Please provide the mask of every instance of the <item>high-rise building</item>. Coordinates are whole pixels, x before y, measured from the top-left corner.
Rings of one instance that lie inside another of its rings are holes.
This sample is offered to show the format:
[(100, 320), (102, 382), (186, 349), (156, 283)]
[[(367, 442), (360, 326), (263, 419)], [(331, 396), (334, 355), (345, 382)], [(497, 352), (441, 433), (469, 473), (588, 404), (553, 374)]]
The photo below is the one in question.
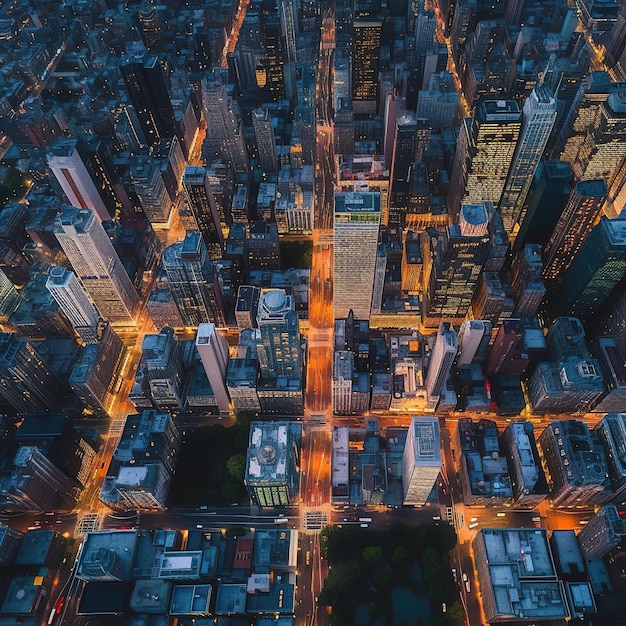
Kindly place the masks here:
[(451, 182), (447, 197), (448, 213), (456, 216), (462, 203), (471, 203), (491, 202), (496, 207), (504, 189), (521, 130), (522, 116), (517, 102), (510, 100), (485, 100), (477, 107), (475, 117), (466, 119), (461, 125), (455, 158), (450, 178)]
[(458, 357), (456, 363), (457, 366), (464, 366), (472, 364), (476, 356), (480, 356), (480, 351), (485, 341), (489, 341), (492, 327), (490, 322), (483, 320), (467, 320), (461, 324), (457, 339), (458, 341)]
[(300, 381), (302, 376), (302, 355), (298, 316), (295, 310), (292, 296), (288, 296), (284, 290), (276, 289), (262, 291), (258, 306), (257, 323), (260, 333), (261, 344), (257, 344), (261, 375), (264, 378), (273, 378), (284, 377), (288, 379)]
[(122, 382), (120, 374), (126, 350), (122, 341), (108, 323), (103, 329), (97, 343), (91, 343), (84, 348), (80, 359), (74, 367), (69, 378), (69, 384), (76, 395), (82, 403), (86, 413), (91, 413), (101, 418), (110, 418), (111, 401), (115, 390)]
[(611, 494), (609, 487), (610, 482), (605, 454), (592, 440), (587, 424), (579, 420), (556, 420), (549, 423), (538, 439), (538, 446), (552, 501), (555, 506), (572, 507), (586, 507), (605, 503)]
[(450, 225), (445, 232), (428, 229), (422, 234), (423, 248), (425, 252), (425, 272), (424, 279), (425, 291), (423, 301), (423, 320), (454, 319), (465, 319), (471, 303), (481, 271), (489, 253), (491, 239), (488, 229), (491, 217), (489, 204), (481, 204), (464, 204), (460, 207), (458, 223)]
[(152, 50), (156, 48), (161, 39), (162, 28), (158, 14), (157, 9), (152, 0), (142, 0), (137, 16), (139, 21), (139, 25), (143, 40), (149, 50)]
[(355, 373), (354, 362), (354, 353), (348, 350), (337, 350), (334, 354), (333, 381), (333, 410), (335, 414), (342, 415), (351, 415), (351, 405), (353, 378)]
[(509, 318), (503, 320), (497, 334), (490, 352), (485, 363), (485, 372), (490, 376), (498, 374), (508, 375), (522, 373), (518, 371), (517, 362), (522, 349), (524, 333), (524, 328), (521, 319)]
[(276, 150), (276, 144), (272, 126), (272, 122), (269, 109), (265, 108), (258, 108), (252, 112), (252, 119), (256, 140), (259, 165), (264, 172), (273, 173), (278, 171), (278, 162)]
[(245, 245), (248, 267), (251, 270), (261, 270), (263, 271), (280, 269), (280, 242), (276, 222), (257, 221), (250, 225), (248, 229)]
[(78, 139), (60, 139), (50, 149), (47, 155), (47, 161), (49, 166), (71, 205), (77, 208), (94, 210), (100, 221), (110, 220), (110, 214), (78, 150)]
[(434, 346), (432, 350), (428, 366), (428, 369), (424, 385), (428, 395), (428, 400), (430, 404), (436, 404), (447, 378), (457, 353), (457, 335), (448, 322), (442, 322), (437, 333)]
[(76, 503), (77, 490), (76, 485), (35, 446), (21, 446), (18, 450), (13, 461), (15, 469), (11, 476), (0, 479), (0, 505), (4, 510), (15, 511), (43, 511), (47, 510), (70, 511)]
[(237, 172), (248, 172), (248, 157), (245, 145), (243, 130), (238, 108), (227, 90), (226, 80), (219, 69), (215, 69), (202, 80), (202, 98), (207, 128), (205, 143), (207, 154), (212, 159), (223, 159)]
[(437, 417), (413, 417), (409, 426), (402, 459), (403, 504), (423, 506), (426, 502), (436, 482), (442, 466), (439, 423)]
[(560, 282), (598, 219), (607, 194), (607, 186), (605, 180), (580, 180), (571, 192), (566, 205), (551, 236), (544, 249), (543, 254), (544, 260), (543, 279), (553, 284)]
[(541, 255), (541, 246), (537, 244), (527, 244), (513, 259), (511, 267), (511, 286), (515, 302), (513, 316), (519, 318), (532, 316), (536, 315), (546, 290), (541, 277), (543, 266)]
[(626, 220), (620, 219), (610, 220), (603, 216), (587, 237), (572, 261), (559, 287), (549, 294), (548, 307), (552, 315), (569, 315), (577, 317), (584, 321), (591, 320), (626, 274)]
[(508, 425), (500, 438), (500, 446), (504, 455), (508, 461), (509, 473), (513, 495), (516, 507), (533, 509), (546, 497), (548, 492), (545, 478), (541, 465), (535, 439), (533, 425), (528, 421), (523, 422), (514, 422)]
[(505, 229), (509, 234), (513, 234), (514, 227), (518, 225), (524, 204), (536, 169), (542, 156), (556, 118), (556, 100), (545, 85), (541, 83), (535, 87), (524, 103), (522, 114), (522, 125), (506, 182), (499, 205)]
[(68, 258), (74, 271), (104, 320), (109, 321), (114, 327), (123, 326), (134, 326), (135, 318), (139, 305), (139, 297), (121, 261), (101, 223), (97, 220), (94, 212), (87, 209), (77, 209), (73, 207), (65, 207), (61, 215), (55, 220), (54, 229), (56, 237)]
[(356, 115), (376, 115), (378, 106), (378, 77), (380, 62), (380, 50), (382, 26), (382, 20), (360, 18), (353, 21), (352, 66), (352, 109)]
[(619, 513), (615, 505), (604, 505), (588, 520), (588, 522), (580, 531), (577, 538), (583, 555), (586, 560), (600, 559), (621, 542), (626, 533), (626, 521)]
[(240, 332), (245, 329), (257, 328), (257, 314), (259, 301), (261, 293), (260, 287), (247, 285), (241, 285), (238, 289), (237, 299), (235, 307), (235, 318), (237, 322), (237, 326)]
[(125, 54), (121, 57), (119, 67), (142, 130), (148, 145), (156, 145), (160, 139), (179, 136), (180, 132), (170, 97), (166, 76), (161, 62), (156, 55), (147, 53), (144, 49)]
[(216, 329), (214, 324), (203, 323), (198, 326), (195, 345), (218, 405), (220, 412), (228, 412), (230, 408), (230, 402), (225, 383), (229, 357), (228, 345), (225, 339)]
[(222, 258), (224, 247), (224, 238), (220, 223), (220, 219), (208, 175), (204, 168), (196, 166), (185, 167), (183, 178), (183, 185), (189, 206), (194, 217), (197, 228), (201, 234), (208, 252), (212, 260), (216, 261)]
[(0, 322), (6, 322), (14, 311), (18, 308), (21, 299), (19, 293), (13, 284), (6, 275), (5, 272), (0, 269)]
[(302, 424), (293, 422), (277, 421), (273, 422), (251, 422), (245, 481), (252, 503), (265, 508), (284, 507), (294, 503), (297, 496), (300, 478), (299, 471)]
[(64, 391), (64, 386), (28, 341), (13, 334), (0, 333), (0, 397), (19, 414), (46, 411), (53, 411), (59, 409)]
[(602, 443), (606, 456), (614, 502), (622, 502), (626, 493), (626, 413), (607, 413), (593, 429), (593, 436)]
[(163, 228), (168, 225), (173, 207), (172, 199), (168, 192), (162, 173), (160, 159), (147, 155), (131, 156), (129, 163), (129, 177), (142, 209), (145, 216), (153, 226)]
[(347, 317), (349, 311), (353, 310), (355, 317), (361, 319), (369, 319), (372, 301), (373, 287), (373, 278), (375, 270), (380, 219), (380, 197), (378, 193), (370, 192), (335, 193), (334, 200), (334, 295), (333, 302), (335, 318)]
[(225, 324), (223, 297), (217, 273), (207, 252), (205, 244), (199, 231), (187, 231), (184, 241), (172, 244), (164, 250), (162, 258), (163, 266), (167, 274), (170, 289), (185, 325), (195, 327), (204, 322), (211, 322), (222, 328)]
[(458, 123), (459, 113), (459, 96), (452, 76), (449, 72), (433, 73), (429, 80), (428, 89), (421, 90), (418, 95), (416, 118), (421, 119), (427, 119), (433, 131), (439, 131), (442, 127), (453, 126)]
[(98, 312), (80, 282), (72, 271), (56, 265), (51, 269), (46, 283), (46, 287), (65, 314), (76, 332), (85, 343), (94, 343), (98, 341), (97, 329), (99, 320)]
[(572, 172), (570, 163), (555, 161), (549, 161), (544, 159), (538, 165), (529, 195), (521, 225), (516, 237), (513, 250), (515, 254), (527, 243), (545, 245), (554, 230), (570, 192), (570, 182), (572, 178)]

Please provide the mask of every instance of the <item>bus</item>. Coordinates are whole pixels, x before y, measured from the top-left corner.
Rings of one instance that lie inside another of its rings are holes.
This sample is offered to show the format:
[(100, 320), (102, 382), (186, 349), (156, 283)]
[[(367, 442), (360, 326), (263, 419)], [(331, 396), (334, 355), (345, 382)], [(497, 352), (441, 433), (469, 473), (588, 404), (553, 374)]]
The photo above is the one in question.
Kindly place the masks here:
[(288, 523), (288, 518), (286, 517), (282, 517), (278, 518), (275, 518), (274, 521), (275, 524), (284, 524)]
[(359, 522), (370, 523), (372, 522), (372, 518), (368, 517), (362, 517), (358, 518), (358, 520)]

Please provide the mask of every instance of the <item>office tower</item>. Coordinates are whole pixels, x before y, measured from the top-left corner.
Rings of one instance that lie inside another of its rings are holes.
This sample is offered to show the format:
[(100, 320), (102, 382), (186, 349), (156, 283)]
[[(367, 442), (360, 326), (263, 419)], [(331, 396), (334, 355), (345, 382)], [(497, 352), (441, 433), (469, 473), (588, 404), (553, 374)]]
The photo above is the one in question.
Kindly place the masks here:
[(245, 145), (242, 125), (237, 105), (227, 91), (226, 78), (220, 70), (215, 69), (202, 80), (202, 98), (207, 128), (205, 147), (209, 162), (219, 159), (226, 161), (234, 171), (243, 173), (248, 171), (248, 157)]
[(515, 507), (531, 509), (536, 507), (547, 496), (548, 490), (535, 439), (533, 424), (528, 421), (510, 423), (500, 437), (500, 445), (503, 455), (507, 459)]
[(216, 400), (220, 412), (228, 412), (230, 408), (230, 402), (225, 383), (229, 356), (228, 345), (225, 339), (216, 329), (214, 324), (203, 323), (198, 326), (195, 344), (207, 377)]
[(282, 421), (261, 422), (255, 421), (250, 423), (250, 433), (248, 449), (245, 482), (252, 503), (263, 508), (284, 507), (293, 504), (298, 494), (299, 483), (300, 449), (302, 434), (302, 424)]
[(288, 296), (283, 289), (270, 289), (262, 292), (259, 302), (257, 317), (257, 324), (260, 331), (261, 343), (257, 345), (261, 374), (262, 378), (271, 378), (284, 377), (295, 380), (301, 380), (302, 372), (302, 360), (301, 343), (298, 318), (295, 310), (292, 296)]
[(11, 476), (0, 479), (0, 505), (4, 510), (15, 511), (44, 511), (48, 510), (69, 511), (75, 506), (77, 493), (76, 485), (42, 453), (36, 446), (20, 446), (13, 460), (15, 468)]
[[(262, 13), (261, 26), (264, 37), (263, 44), (265, 55), (260, 64), (257, 65), (257, 83), (260, 89), (260, 96), (263, 101), (277, 102), (286, 98), (293, 99), (296, 92), (294, 81), (295, 75), (295, 65), (285, 69), (285, 61), (280, 21), (276, 15), (275, 11)], [(286, 82), (289, 78), (289, 93), (288, 95)]]
[(583, 555), (586, 560), (601, 559), (621, 542), (626, 533), (626, 522), (614, 505), (606, 505), (599, 508), (580, 531), (577, 537)]
[(128, 171), (130, 179), (146, 219), (155, 227), (163, 228), (168, 226), (173, 207), (172, 199), (167, 191), (161, 170), (161, 166), (158, 159), (147, 155), (141, 155), (130, 158)]
[(424, 383), (428, 396), (429, 403), (436, 403), (447, 378), (457, 353), (457, 337), (456, 333), (447, 322), (442, 322), (437, 333), (434, 346), (431, 353), (426, 378)]
[(536, 169), (542, 156), (556, 118), (556, 100), (544, 84), (541, 83), (534, 88), (524, 104), (522, 114), (522, 125), (509, 172), (499, 205), (506, 233), (512, 234), (520, 219), (525, 201)]
[(56, 237), (68, 258), (74, 271), (104, 320), (109, 321), (114, 326), (134, 326), (135, 316), (139, 306), (139, 299), (136, 291), (102, 224), (97, 220), (94, 212), (90, 210), (65, 207), (61, 215), (55, 219), (54, 230)]
[(351, 83), (352, 89), (352, 108), (355, 115), (366, 115), (373, 116), (377, 114), (378, 98), (378, 77), (380, 62), (380, 49), (382, 25), (382, 21), (374, 19), (358, 18), (353, 21), (352, 63)]
[(544, 265), (542, 276), (549, 283), (554, 284), (561, 281), (575, 256), (598, 219), (607, 194), (607, 186), (605, 180), (586, 180), (578, 182), (572, 190), (566, 205), (550, 238), (543, 251)]
[(593, 429), (593, 436), (602, 443), (606, 456), (613, 494), (612, 501), (617, 502), (623, 501), (626, 488), (626, 413), (607, 413)]
[(545, 245), (554, 230), (570, 192), (570, 182), (572, 178), (572, 172), (570, 163), (555, 161), (550, 161), (543, 159), (537, 168), (528, 198), (525, 214), (515, 240), (513, 251), (517, 254), (526, 243)]
[(423, 271), (423, 259), (421, 251), (419, 238), (409, 238), (411, 233), (407, 233), (402, 260), (402, 282), (401, 287), (402, 291), (411, 294), (416, 294), (421, 291)]
[(425, 266), (424, 283), (426, 287), (423, 302), (423, 317), (434, 319), (465, 318), (469, 308), (484, 263), (489, 252), (490, 238), (488, 227), (490, 218), (489, 205), (484, 204), (463, 204), (460, 208), (459, 223), (448, 226), (445, 232), (428, 229), (422, 235), (425, 253)]
[(151, 146), (156, 145), (160, 139), (177, 136), (180, 132), (170, 98), (166, 76), (162, 65), (158, 57), (143, 50), (138, 50), (123, 55), (120, 60), (119, 68), (125, 83), (132, 104), (136, 113), (147, 144)]
[(503, 320), (497, 334), (490, 352), (485, 363), (485, 373), (491, 377), (498, 374), (505, 375), (521, 374), (521, 371), (517, 371), (520, 366), (518, 362), (522, 347), (524, 330), (521, 319), (509, 318)]
[(332, 396), (333, 400), (333, 410), (335, 414), (342, 415), (351, 415), (351, 410), (352, 386), (355, 372), (354, 359), (354, 353), (348, 350), (337, 350), (334, 355)]
[(584, 328), (577, 317), (559, 316), (552, 324), (549, 328), (546, 337), (546, 341), (549, 352), (552, 359), (558, 361), (563, 360), (571, 356), (575, 356), (582, 359), (588, 359), (589, 355)]
[(272, 222), (258, 221), (249, 226), (245, 243), (247, 261), (249, 270), (261, 270), (263, 271), (280, 269), (280, 242), (276, 223)]
[(618, 219), (610, 220), (603, 216), (587, 237), (572, 261), (559, 287), (548, 295), (548, 309), (554, 315), (571, 315), (579, 318), (584, 322), (591, 321), (620, 282), (626, 273), (626, 220)]
[(403, 505), (424, 506), (436, 482), (442, 465), (439, 424), (437, 418), (429, 417), (413, 417), (410, 423), (402, 458)]
[(369, 192), (334, 193), (334, 263), (333, 302), (335, 318), (346, 317), (352, 309), (356, 318), (369, 320), (373, 291), (373, 277), (376, 265), (376, 260), (380, 219), (380, 197), (378, 193)]
[(449, 72), (433, 73), (429, 80), (428, 89), (421, 90), (418, 95), (416, 115), (417, 119), (427, 119), (433, 132), (439, 131), (442, 127), (453, 126), (457, 123), (459, 115), (459, 96), (451, 74)]
[(120, 103), (111, 109), (110, 114), (115, 133), (114, 141), (116, 147), (120, 150), (128, 149), (133, 153), (138, 153), (147, 146), (147, 143), (140, 125), (135, 109), (131, 104)]
[(224, 247), (224, 239), (217, 208), (207, 172), (204, 168), (195, 166), (185, 167), (183, 178), (183, 185), (189, 206), (193, 215), (197, 228), (201, 234), (208, 252), (212, 260), (217, 261), (222, 259)]
[(382, 242), (378, 244), (377, 250), (376, 263), (374, 273), (371, 312), (372, 315), (380, 314), (383, 300), (383, 296), (387, 271), (387, 245)]
[(503, 281), (504, 277), (498, 272), (492, 272), (483, 270), (477, 282), (475, 291), (471, 301), (471, 314), (473, 318), (489, 320), (493, 326), (497, 326), (502, 317), (505, 317), (505, 312), (507, 301), (507, 294)]
[(93, 209), (101, 222), (109, 220), (111, 216), (78, 150), (78, 139), (60, 139), (52, 146), (46, 157), (48, 165), (72, 206), (82, 209)]
[(56, 266), (51, 269), (46, 283), (46, 287), (65, 314), (76, 332), (83, 341), (88, 344), (98, 342), (97, 330), (99, 319), (98, 313), (85, 290), (73, 272), (62, 267)]
[(269, 109), (259, 108), (252, 111), (252, 119), (256, 140), (259, 164), (263, 172), (273, 173), (278, 171), (278, 164), (275, 140)]
[(257, 328), (257, 318), (258, 306), (261, 293), (261, 289), (257, 286), (241, 285), (238, 289), (237, 300), (235, 308), (235, 318), (237, 322), (237, 327), (240, 332), (245, 329)]
[(282, 47), (283, 51), (283, 69), (285, 89), (285, 97), (293, 102), (297, 96), (296, 74), (298, 55), (297, 41), (298, 33), (298, 20), (297, 9), (298, 3), (294, 0), (279, 0), (278, 5), (281, 29), (283, 41)]
[(613, 174), (608, 181), (608, 189), (607, 198), (602, 213), (610, 219), (615, 219), (620, 215), (626, 205), (626, 157), (624, 157), (616, 167)]
[(491, 323), (484, 320), (467, 320), (462, 323), (457, 337), (458, 343), (458, 357), (456, 363), (457, 366), (467, 366), (474, 362), (474, 360), (485, 341), (489, 341), (491, 334)]
[(28, 341), (18, 337), (14, 334), (0, 333), (0, 395), (18, 414), (22, 414), (43, 411), (53, 411), (59, 408), (64, 391), (64, 387), (62, 383), (46, 364)]
[(239, 354), (245, 350), (245, 356), (234, 357), (229, 360), (227, 375), (227, 388), (235, 411), (239, 412), (243, 411), (260, 412), (261, 407), (257, 390), (257, 383), (259, 368), (259, 364), (256, 352), (256, 343), (253, 350), (248, 345), (243, 346), (240, 342), (239, 349)]
[(161, 38), (162, 29), (157, 10), (152, 1), (153, 0), (143, 0), (139, 8), (137, 16), (139, 21), (139, 27), (144, 43), (149, 50), (155, 50)]
[(527, 244), (513, 259), (511, 266), (511, 286), (515, 303), (515, 307), (512, 315), (519, 318), (532, 316), (536, 315), (545, 293), (546, 289), (541, 279), (543, 264), (541, 256), (541, 246), (537, 244)]
[(165, 327), (157, 334), (146, 334), (143, 339), (141, 360), (129, 398), (136, 408), (149, 408), (154, 406), (163, 411), (175, 411), (183, 408), (184, 402), (186, 375), (186, 370), (183, 361), (183, 354), (184, 344), (176, 339), (173, 328)]
[(448, 213), (456, 216), (462, 203), (491, 202), (496, 207), (503, 192), (521, 129), (522, 115), (516, 102), (509, 100), (484, 100), (477, 106), (475, 117), (466, 119), (461, 125), (455, 158), (450, 179), (450, 186), (447, 197)]
[(176, 303), (185, 326), (195, 327), (204, 322), (211, 322), (222, 328), (225, 324), (225, 316), (222, 291), (218, 279), (218, 275), (208, 254), (203, 240), (199, 231), (187, 231), (184, 241), (172, 244), (163, 251), (162, 263), (167, 275), (170, 289)]
[(2, 269), (0, 269), (0, 322), (6, 322), (14, 311), (17, 309), (20, 303), (21, 299), (20, 295), (12, 282), (8, 278)]
[(108, 323), (103, 329), (97, 342), (90, 343), (83, 349), (80, 359), (73, 368), (69, 378), (69, 385), (83, 405), (85, 414), (93, 414), (100, 418), (110, 418), (111, 401), (116, 390), (120, 388), (122, 382), (121, 373), (122, 361), (126, 354), (126, 350), (122, 341)]
[(389, 225), (404, 225), (403, 214), (406, 210), (411, 170), (412, 166), (417, 159), (418, 143), (418, 125), (412, 113), (406, 113), (396, 121), (395, 137), (392, 154), (390, 181), (390, 197), (391, 195), (389, 218)]
[(539, 362), (529, 378), (527, 385), (527, 396), (534, 413), (563, 413), (584, 412), (592, 409), (605, 392), (604, 385), (599, 363), (596, 359), (585, 359), (575, 356), (570, 356), (561, 361)]
[[(385, 103), (384, 118), (384, 138), (383, 142), (384, 150), (384, 160), (386, 164), (391, 165), (393, 158), (393, 154), (396, 137), (397, 121), (403, 117), (406, 111), (406, 98), (394, 92), (387, 94)], [(338, 111), (340, 107), (335, 106), (335, 110)]]
[(436, 16), (433, 10), (425, 10), (421, 1), (418, 12), (416, 17), (414, 34), (415, 42), (415, 46), (413, 52), (413, 66), (415, 70), (415, 75), (414, 79), (418, 90), (430, 78), (425, 75), (425, 69), (427, 55), (431, 52), (436, 43)]
[(560, 507), (578, 507), (604, 504), (610, 496), (608, 471), (605, 454), (593, 441), (586, 423), (579, 420), (558, 420), (550, 422), (538, 439), (538, 447), (543, 467), (550, 491), (550, 497), (554, 505)]

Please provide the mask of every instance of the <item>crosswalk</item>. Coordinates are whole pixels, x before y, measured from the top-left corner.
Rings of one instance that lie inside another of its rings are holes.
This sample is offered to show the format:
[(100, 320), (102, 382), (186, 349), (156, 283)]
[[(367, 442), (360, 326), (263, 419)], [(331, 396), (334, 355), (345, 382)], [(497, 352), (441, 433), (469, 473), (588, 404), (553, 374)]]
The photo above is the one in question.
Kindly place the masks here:
[(100, 523), (100, 513), (88, 513), (83, 516), (79, 521), (76, 527), (75, 535), (83, 535), (89, 532), (93, 532), (99, 529)]
[(304, 515), (304, 529), (310, 531), (319, 531), (327, 524), (328, 520), (327, 513), (320, 511), (306, 511)]

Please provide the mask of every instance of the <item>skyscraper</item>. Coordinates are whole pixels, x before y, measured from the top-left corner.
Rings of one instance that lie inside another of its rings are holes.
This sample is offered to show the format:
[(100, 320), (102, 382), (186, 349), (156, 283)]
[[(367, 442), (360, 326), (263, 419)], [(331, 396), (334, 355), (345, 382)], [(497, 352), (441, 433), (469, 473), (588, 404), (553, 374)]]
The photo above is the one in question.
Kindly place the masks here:
[(491, 323), (485, 320), (466, 320), (461, 326), (458, 335), (458, 356), (456, 366), (463, 366), (470, 365), (484, 343), (490, 339), (492, 326)]
[(490, 249), (490, 236), (488, 228), (491, 217), (489, 213), (490, 205), (484, 204), (462, 204), (458, 224), (449, 225), (446, 232), (428, 229), (422, 235), (427, 256), (425, 264), (429, 271), (425, 271), (424, 281), (426, 286), (423, 302), (423, 318), (436, 320), (441, 319), (465, 319), (482, 269)]
[(98, 312), (73, 271), (55, 265), (50, 271), (46, 284), (47, 289), (66, 315), (74, 329), (86, 344), (98, 342), (97, 329), (99, 318)]
[(164, 250), (162, 258), (163, 266), (167, 274), (170, 289), (185, 325), (192, 327), (197, 327), (204, 322), (210, 322), (222, 328), (225, 324), (225, 318), (223, 296), (219, 283), (217, 273), (207, 252), (206, 247), (199, 231), (187, 231), (184, 241), (172, 244)]
[(301, 380), (302, 372), (302, 355), (298, 316), (295, 310), (293, 298), (280, 289), (272, 289), (263, 292), (259, 301), (257, 316), (257, 322), (261, 337), (261, 343), (257, 345), (261, 376), (265, 378), (274, 378), (283, 377), (293, 380)]
[(77, 149), (77, 139), (62, 139), (52, 145), (47, 155), (47, 163), (72, 206), (83, 209), (93, 209), (101, 221), (109, 220), (111, 216)]
[(575, 256), (598, 219), (607, 194), (607, 186), (605, 180), (585, 180), (577, 183), (571, 192), (567, 203), (550, 238), (543, 251), (544, 262), (543, 279), (553, 283), (560, 282)]
[(198, 326), (195, 344), (207, 377), (216, 400), (220, 412), (228, 412), (230, 408), (230, 401), (225, 383), (229, 357), (228, 345), (225, 339), (216, 329), (214, 324), (203, 323)]
[(402, 458), (403, 488), (404, 493), (403, 504), (423, 506), (431, 493), (442, 467), (441, 449), (439, 423), (437, 417), (413, 417), (409, 426), (407, 437)]
[(248, 172), (248, 157), (245, 145), (243, 130), (237, 105), (227, 91), (226, 78), (220, 70), (215, 69), (202, 80), (202, 98), (207, 128), (205, 143), (207, 155), (214, 159), (223, 159), (237, 172)]
[(570, 265), (558, 288), (549, 295), (549, 308), (553, 315), (569, 315), (577, 317), (584, 321), (590, 321), (626, 274), (626, 219), (609, 220), (604, 215), (585, 240)]
[(334, 195), (334, 318), (346, 318), (351, 308), (357, 319), (369, 319), (372, 301), (373, 280), (376, 264), (378, 237), (380, 218), (380, 197), (378, 193), (370, 192), (342, 192)]
[(455, 358), (457, 351), (457, 335), (448, 322), (442, 322), (437, 333), (434, 346), (431, 353), (426, 378), (424, 384), (426, 389), (429, 405), (436, 405)]
[(252, 120), (255, 133), (258, 154), (259, 164), (262, 170), (269, 173), (278, 171), (278, 165), (275, 140), (270, 113), (268, 109), (259, 108), (252, 111)]
[(168, 89), (165, 73), (158, 57), (142, 50), (121, 56), (119, 68), (127, 88), (129, 96), (137, 115), (142, 130), (148, 145), (155, 145), (161, 138), (169, 138), (180, 135), (179, 127), (175, 117)]
[(522, 115), (522, 126), (510, 169), (499, 205), (506, 232), (511, 235), (520, 218), (526, 197), (556, 118), (556, 100), (544, 84), (540, 83), (533, 90), (524, 103)]
[(20, 295), (13, 284), (2, 270), (0, 268), (0, 322), (7, 321), (12, 313), (18, 308), (21, 299)]
[(64, 387), (62, 383), (46, 364), (28, 341), (18, 337), (14, 334), (0, 333), (0, 397), (14, 409), (17, 414), (23, 414), (44, 411), (54, 411), (60, 408)]
[(135, 316), (139, 306), (139, 297), (106, 232), (92, 210), (65, 207), (61, 215), (55, 220), (54, 231), (78, 278), (96, 306), (102, 318), (109, 321), (114, 326), (131, 326), (135, 324)]
[(382, 21), (374, 19), (354, 19), (353, 26), (354, 31), (352, 49), (352, 107), (355, 115), (369, 115), (373, 116), (377, 113), (378, 99), (378, 76), (380, 61), (380, 48), (382, 25)]
[(412, 167), (417, 158), (418, 144), (418, 124), (412, 113), (405, 113), (396, 121), (395, 137), (392, 154), (390, 181), (390, 199), (389, 225), (404, 225), (403, 215), (406, 211)]
[(448, 211), (452, 216), (458, 215), (460, 204), (467, 203), (491, 202), (496, 207), (503, 192), (521, 129), (522, 115), (516, 102), (511, 100), (484, 100), (477, 106), (475, 117), (466, 119), (461, 125), (455, 158), (450, 178), (451, 182), (447, 198)]
[(219, 216), (208, 175), (204, 167), (190, 166), (185, 169), (183, 179), (183, 185), (191, 211), (194, 217), (197, 227), (201, 234), (208, 252), (212, 260), (216, 261), (222, 258), (224, 247), (224, 239)]

